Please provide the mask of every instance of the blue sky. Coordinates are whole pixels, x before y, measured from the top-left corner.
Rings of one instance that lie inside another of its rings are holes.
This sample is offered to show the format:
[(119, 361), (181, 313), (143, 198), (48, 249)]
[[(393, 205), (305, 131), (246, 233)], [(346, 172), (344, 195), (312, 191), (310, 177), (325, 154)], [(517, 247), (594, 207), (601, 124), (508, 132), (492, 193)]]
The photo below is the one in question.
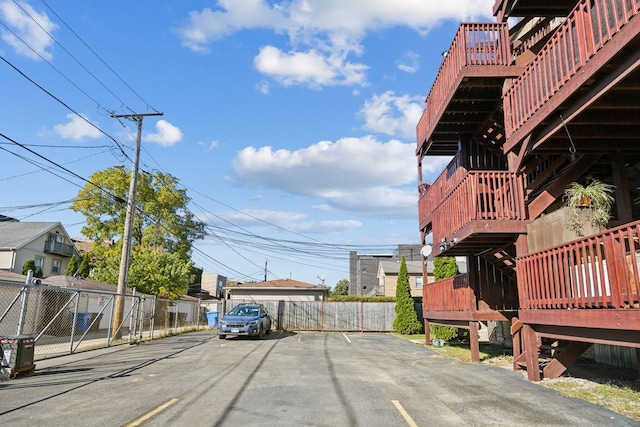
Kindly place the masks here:
[[(348, 279), (348, 251), (390, 253), (397, 244), (420, 243), (417, 216), (417, 179), (415, 129), (439, 66), (441, 53), (448, 48), (461, 21), (491, 21), (493, 0), (456, 0), (447, 2), (426, 0), (296, 0), (275, 2), (260, 0), (183, 1), (28, 1), (0, 0), (0, 134), (0, 184), (2, 191), (0, 213), (26, 221), (61, 221), (72, 237), (80, 237), (84, 218), (68, 208), (80, 189), (93, 172), (122, 164), (131, 166), (137, 128), (131, 121), (111, 119), (111, 114), (163, 112), (162, 116), (144, 118), (140, 169), (147, 171), (159, 170), (176, 176), (191, 198), (190, 210), (208, 224), (208, 237), (196, 243), (193, 259), (197, 267), (243, 281), (263, 280), (266, 262), (269, 279), (288, 278), (332, 286), (341, 279)], [(445, 158), (423, 162), (425, 181), (432, 182), (449, 159)], [(57, 163), (75, 174), (71, 176), (37, 155)]]

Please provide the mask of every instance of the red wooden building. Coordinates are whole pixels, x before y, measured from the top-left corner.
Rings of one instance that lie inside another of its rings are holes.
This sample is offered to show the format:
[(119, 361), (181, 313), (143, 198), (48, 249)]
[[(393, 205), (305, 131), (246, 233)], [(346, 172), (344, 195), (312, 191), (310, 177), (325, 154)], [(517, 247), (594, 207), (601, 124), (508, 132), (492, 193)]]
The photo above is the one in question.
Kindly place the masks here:
[[(494, 7), (495, 23), (463, 23), (453, 39), (426, 100), (425, 110), (417, 126), (417, 155), (419, 179), (419, 224), (423, 245), (432, 240), (434, 256), (467, 256), (469, 273), (423, 287), (423, 309), (427, 332), (429, 323), (470, 328), (472, 355), (478, 360), (477, 330), (479, 321), (492, 320), (509, 322), (515, 356), (514, 369), (525, 368), (531, 381), (558, 376), (593, 343), (635, 348), (635, 357), (640, 359), (640, 16), (640, 0), (496, 0)], [(581, 237), (566, 232), (563, 192), (573, 182), (583, 183), (593, 178), (615, 186), (615, 201), (608, 227)], [(453, 156), (452, 160), (433, 183), (423, 182), (422, 163), (431, 156)]]

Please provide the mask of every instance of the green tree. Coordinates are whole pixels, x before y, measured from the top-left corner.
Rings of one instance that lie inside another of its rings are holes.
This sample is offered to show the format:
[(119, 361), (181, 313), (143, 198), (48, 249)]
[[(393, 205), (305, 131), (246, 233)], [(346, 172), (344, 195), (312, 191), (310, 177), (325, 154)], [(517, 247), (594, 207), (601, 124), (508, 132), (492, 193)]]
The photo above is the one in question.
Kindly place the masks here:
[(395, 317), (393, 324), (394, 330), (399, 333), (408, 335), (420, 333), (423, 329), (415, 310), (415, 304), (411, 294), (409, 279), (405, 257), (403, 256), (401, 260), (397, 281), (396, 294)]
[(22, 273), (23, 275), (27, 275), (29, 270), (33, 271), (34, 273), (36, 272), (36, 268), (35, 261), (32, 259), (30, 259), (25, 262), (22, 268)]
[(66, 273), (64, 273), (68, 276), (73, 276), (78, 270), (79, 265), (78, 260), (76, 257), (75, 253), (74, 253), (71, 258), (67, 266)]
[[(186, 195), (186, 190), (178, 188), (178, 180), (174, 176), (157, 171), (152, 174), (142, 172), (139, 176), (136, 197), (136, 212), (131, 234), (132, 246), (141, 245), (160, 248), (165, 251), (178, 254), (186, 260), (190, 257), (193, 242), (205, 236), (205, 224), (197, 219), (187, 208), (190, 198)], [(99, 247), (104, 242), (120, 241), (123, 237), (126, 214), (126, 205), (123, 201), (128, 200), (130, 171), (124, 167), (117, 166), (93, 173), (88, 183), (79, 192), (71, 208), (85, 216), (86, 224), (82, 229), (82, 234), (94, 240)]]
[(349, 287), (350, 283), (349, 281), (345, 279), (340, 279), (336, 284), (332, 290), (330, 294), (330, 297), (344, 296), (349, 295)]
[[(131, 249), (127, 286), (131, 288), (135, 288), (141, 292), (158, 296), (162, 298), (177, 299), (185, 295), (192, 277), (192, 262), (183, 259), (180, 255), (145, 246), (137, 246)], [(91, 277), (96, 280), (117, 285), (119, 273), (121, 247), (115, 245), (107, 248), (96, 249), (95, 263), (92, 269)]]
[(434, 259), (434, 280), (438, 281), (453, 277), (459, 274), (459, 270), (456, 261), (455, 257), (445, 257), (441, 256)]
[(82, 257), (82, 259), (79, 268), (79, 273), (80, 277), (87, 278), (89, 277), (90, 271), (90, 255), (89, 253), (85, 253)]
[(192, 277), (192, 262), (183, 260), (177, 253), (171, 253), (147, 247), (138, 247), (132, 253), (132, 258), (135, 262), (131, 264), (129, 272), (130, 282), (140, 291), (145, 293), (157, 295), (162, 298), (173, 299), (178, 299), (186, 294)]
[[(197, 219), (187, 208), (190, 199), (184, 190), (178, 188), (178, 179), (159, 171), (152, 174), (142, 172), (139, 177), (136, 198), (136, 208), (131, 235), (131, 253), (127, 286), (168, 298), (177, 298), (183, 295), (192, 276), (190, 259), (193, 242), (205, 236), (205, 224)], [(126, 209), (124, 201), (128, 199), (130, 173), (125, 167), (114, 167), (94, 173), (89, 182), (78, 194), (76, 201), (71, 206), (73, 210), (82, 213), (87, 220), (81, 232), (95, 242), (88, 267), (82, 269), (83, 273), (91, 271), (91, 278), (113, 284), (118, 282)], [(161, 269), (155, 272), (149, 266)], [(103, 244), (112, 241), (111, 245)]]

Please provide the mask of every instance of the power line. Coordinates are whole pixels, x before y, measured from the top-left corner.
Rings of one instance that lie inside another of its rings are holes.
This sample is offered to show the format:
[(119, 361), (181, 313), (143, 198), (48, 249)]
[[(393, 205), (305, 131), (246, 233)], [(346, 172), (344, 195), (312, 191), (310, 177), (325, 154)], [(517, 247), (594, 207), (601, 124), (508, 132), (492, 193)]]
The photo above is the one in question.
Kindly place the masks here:
[(37, 83), (14, 65), (4, 57), (0, 55), (0, 59), (20, 74), (20, 75), (38, 88), (52, 98), (83, 120), (88, 124), (97, 130), (115, 143), (118, 147), (123, 155), (130, 161), (131, 160), (124, 151), (119, 143), (111, 136), (94, 124), (63, 101), (44, 88), (44, 87)]
[[(107, 195), (115, 202), (122, 203), (122, 199), (110, 193), (105, 189), (97, 184), (81, 176), (61, 165), (45, 157), (0, 132), (0, 136), (10, 142), (20, 147), (60, 169), (68, 174), (77, 178), (84, 182), (94, 186), (100, 190), (103, 193)], [(34, 161), (27, 159), (1, 147), (0, 148), (1, 149), (17, 156), (35, 165), (37, 165)], [(80, 187), (79, 185), (57, 175), (45, 168), (44, 170), (76, 186)]]
[[(93, 55), (110, 71), (135, 95), (149, 108), (153, 110), (156, 114), (160, 112), (158, 110), (149, 105), (149, 103), (140, 96), (127, 82), (94, 51), (74, 30), (62, 19), (60, 15), (53, 10), (44, 0), (40, 0), (64, 25)], [(114, 95), (115, 99), (119, 99), (118, 97)], [(130, 111), (132, 110), (127, 107)]]

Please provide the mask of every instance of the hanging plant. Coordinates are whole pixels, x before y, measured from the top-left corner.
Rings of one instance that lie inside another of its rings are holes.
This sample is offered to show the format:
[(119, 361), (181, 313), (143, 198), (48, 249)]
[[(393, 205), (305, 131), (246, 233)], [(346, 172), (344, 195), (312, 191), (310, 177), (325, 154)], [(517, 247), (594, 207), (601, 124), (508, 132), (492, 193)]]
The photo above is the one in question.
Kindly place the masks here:
[(607, 184), (593, 178), (586, 186), (576, 182), (572, 183), (564, 192), (564, 196), (566, 204), (570, 209), (570, 213), (568, 227), (575, 232), (577, 236), (582, 236), (583, 228), (583, 219), (580, 214), (581, 209), (588, 208), (591, 210), (591, 220), (592, 224), (602, 229), (606, 227), (611, 217), (611, 210), (614, 199), (613, 194), (616, 186)]

